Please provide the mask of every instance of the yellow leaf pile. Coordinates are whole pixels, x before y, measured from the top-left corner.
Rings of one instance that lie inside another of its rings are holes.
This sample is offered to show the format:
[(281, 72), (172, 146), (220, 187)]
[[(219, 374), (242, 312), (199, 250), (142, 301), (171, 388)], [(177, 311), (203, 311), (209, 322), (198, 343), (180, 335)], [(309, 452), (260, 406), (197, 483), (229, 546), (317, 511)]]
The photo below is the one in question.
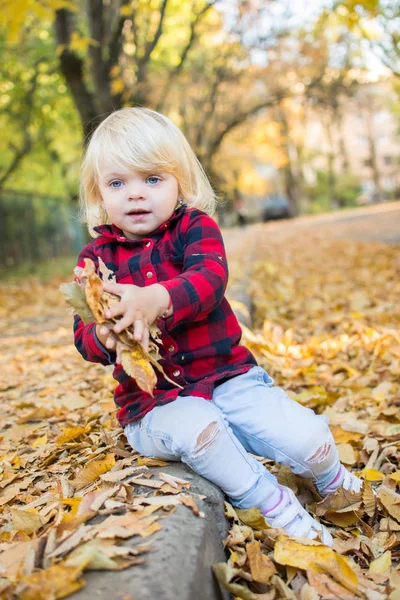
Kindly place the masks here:
[[(241, 252), (231, 244), (230, 264), (233, 278), (239, 280), (243, 271), (243, 255), (250, 261), (249, 286), (255, 309), (254, 329), (244, 328), (244, 341), (278, 385), (282, 386), (293, 399), (327, 417), (343, 463), (365, 480), (362, 494), (350, 494), (341, 489), (323, 501), (310, 482), (293, 475), (287, 467), (280, 467), (265, 459), (261, 462), (278, 477), (279, 483), (291, 487), (312, 515), (326, 525), (334, 537), (333, 549), (305, 540), (288, 539), (280, 532), (262, 525), (262, 514), (229, 508), (228, 513), (232, 526), (225, 544), (231, 555), (227, 564), (216, 565), (216, 574), (222, 585), (238, 598), (257, 600), (287, 598), (303, 600), (335, 600), (363, 598), (374, 600), (397, 600), (400, 596), (400, 582), (398, 562), (400, 555), (400, 450), (400, 255), (399, 246), (340, 239), (344, 232), (341, 224), (312, 227), (311, 222), (299, 220), (287, 225), (283, 223), (254, 226), (242, 238)], [(271, 560), (279, 576), (270, 575), (272, 568), (265, 566), (265, 580), (255, 574), (253, 553), (256, 546), (264, 558)], [(345, 229), (349, 238), (355, 233), (355, 229)]]
[[(8, 366), (0, 371), (0, 392), (2, 399), (0, 418), (0, 599), (44, 600), (67, 597), (85, 585), (84, 572), (91, 569), (124, 569), (142, 563), (150, 548), (151, 535), (161, 528), (162, 517), (182, 503), (196, 515), (202, 516), (190, 491), (190, 483), (163, 472), (168, 463), (142, 457), (129, 446), (115, 416), (115, 406), (112, 396), (114, 381), (108, 368), (83, 361), (73, 345), (71, 319), (66, 313), (56, 281), (44, 285), (34, 278), (24, 282), (0, 285), (0, 328), (2, 364)], [(127, 547), (123, 542), (133, 536), (146, 542)], [(148, 468), (156, 466), (157, 475)]]

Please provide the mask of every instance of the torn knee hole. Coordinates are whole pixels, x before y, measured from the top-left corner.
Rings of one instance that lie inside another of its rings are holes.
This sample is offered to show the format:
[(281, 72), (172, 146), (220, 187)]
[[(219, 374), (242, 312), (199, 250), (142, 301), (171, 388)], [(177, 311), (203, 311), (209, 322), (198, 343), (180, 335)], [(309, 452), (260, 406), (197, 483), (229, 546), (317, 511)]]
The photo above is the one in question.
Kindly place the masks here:
[(204, 431), (201, 432), (196, 441), (194, 453), (198, 454), (204, 451), (212, 445), (216, 438), (218, 433), (218, 427), (217, 422), (211, 422)]
[(306, 462), (311, 463), (317, 463), (321, 462), (327, 457), (330, 452), (332, 448), (332, 442), (326, 442), (316, 450), (316, 452), (311, 456), (306, 459)]

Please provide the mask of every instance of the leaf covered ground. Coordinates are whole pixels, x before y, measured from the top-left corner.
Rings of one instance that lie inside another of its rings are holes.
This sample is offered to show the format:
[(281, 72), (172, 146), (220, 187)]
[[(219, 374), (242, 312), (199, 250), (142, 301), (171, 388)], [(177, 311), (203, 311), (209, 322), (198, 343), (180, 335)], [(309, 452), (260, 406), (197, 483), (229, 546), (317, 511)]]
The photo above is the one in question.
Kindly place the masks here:
[[(236, 598), (270, 600), (284, 598), (304, 600), (365, 598), (369, 600), (400, 599), (400, 578), (398, 569), (400, 520), (399, 472), (400, 406), (400, 259), (397, 246), (334, 238), (330, 226), (313, 229), (267, 225), (255, 227), (242, 234), (231, 253), (232, 281), (243, 276), (243, 255), (247, 260), (255, 311), (254, 328), (244, 330), (244, 340), (271, 375), (296, 400), (329, 417), (343, 463), (366, 480), (362, 495), (353, 498), (341, 492), (322, 502), (310, 483), (264, 460), (265, 465), (296, 492), (302, 502), (330, 528), (335, 540), (334, 549), (285, 537), (280, 532), (269, 528), (257, 511), (240, 511), (226, 505), (231, 528), (225, 544), (230, 559), (214, 568), (219, 579)], [(0, 443), (0, 599), (34, 600), (66, 597), (84, 585), (83, 571), (90, 569), (122, 569), (146, 559), (152, 534), (162, 525), (162, 517), (181, 503), (198, 514), (195, 496), (190, 493), (190, 484), (162, 473), (154, 477), (147, 461), (131, 451), (115, 419), (112, 398), (112, 378), (108, 369), (83, 362), (71, 342), (71, 322), (58, 289), (59, 279), (43, 284), (34, 279), (0, 285), (0, 333), (2, 340)], [(129, 539), (141, 539), (133, 546)]]

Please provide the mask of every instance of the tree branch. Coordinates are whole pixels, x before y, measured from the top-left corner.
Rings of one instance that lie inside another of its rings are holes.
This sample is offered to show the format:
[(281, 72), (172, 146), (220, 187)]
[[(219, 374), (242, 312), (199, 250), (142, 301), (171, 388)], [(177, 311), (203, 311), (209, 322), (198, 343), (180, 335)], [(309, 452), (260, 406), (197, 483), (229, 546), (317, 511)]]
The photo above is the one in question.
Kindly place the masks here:
[(189, 39), (182, 51), (178, 64), (169, 72), (168, 77), (157, 105), (156, 110), (160, 110), (164, 104), (172, 84), (174, 80), (176, 80), (182, 70), (183, 67), (189, 52), (195, 42), (197, 34), (196, 28), (202, 17), (216, 4), (218, 0), (214, 0), (203, 7), (203, 8), (195, 17), (191, 22)]
[(110, 112), (114, 109), (114, 105), (110, 90), (110, 79), (108, 65), (103, 57), (104, 43), (104, 25), (103, 0), (88, 0), (88, 15), (89, 25), (92, 37), (96, 42), (89, 45), (89, 51), (96, 90), (96, 101), (98, 105), (98, 112), (101, 114)]
[(0, 176), (0, 189), (3, 187), (12, 174), (18, 167), (22, 160), (30, 151), (32, 147), (32, 137), (29, 131), (29, 125), (31, 121), (34, 105), (34, 96), (37, 86), (37, 81), (39, 73), (39, 66), (41, 61), (38, 61), (35, 66), (36, 68), (32, 81), (32, 83), (26, 94), (24, 101), (24, 105), (27, 107), (27, 111), (23, 115), (22, 121), (20, 124), (20, 128), (24, 133), (23, 144), (19, 149), (15, 147), (15, 154), (13, 158), (3, 174)]
[(65, 9), (57, 10), (54, 24), (57, 42), (63, 47), (60, 57), (60, 61), (61, 71), (64, 76), (72, 95), (80, 116), (82, 124), (85, 140), (89, 138), (98, 124), (97, 113), (95, 106), (94, 97), (87, 87), (84, 80), (84, 67), (83, 62), (78, 55), (72, 52), (69, 48), (73, 26), (73, 16), (71, 12)]
[(271, 108), (285, 98), (289, 97), (291, 94), (285, 92), (281, 92), (272, 97), (257, 104), (247, 110), (237, 114), (227, 123), (225, 124), (223, 129), (218, 134), (210, 144), (207, 152), (209, 161), (210, 162), (219, 149), (224, 138), (228, 133), (241, 124), (249, 117), (266, 108)]
[[(126, 16), (120, 16), (118, 22), (109, 42), (109, 55), (107, 65), (108, 72), (117, 64), (120, 53), (122, 48), (123, 40), (122, 34), (124, 25), (126, 20)], [(130, 5), (130, 0), (124, 0), (121, 4), (120, 10), (125, 7)]]

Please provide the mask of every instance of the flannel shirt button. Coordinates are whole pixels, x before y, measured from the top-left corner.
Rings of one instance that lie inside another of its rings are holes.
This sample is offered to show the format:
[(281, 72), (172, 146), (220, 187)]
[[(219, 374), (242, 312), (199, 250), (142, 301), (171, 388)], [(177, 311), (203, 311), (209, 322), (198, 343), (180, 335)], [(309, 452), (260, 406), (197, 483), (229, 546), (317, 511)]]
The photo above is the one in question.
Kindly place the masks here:
[(151, 245), (151, 241), (147, 241), (145, 244), (146, 247), (150, 247)]
[(149, 270), (146, 274), (147, 278), (149, 278), (149, 279), (153, 277), (153, 273), (150, 271)]
[(170, 352), (173, 352), (175, 349), (176, 348), (172, 345), (171, 344), (168, 348), (169, 353)]
[(126, 238), (122, 236), (118, 236), (118, 241), (125, 241), (126, 239)]
[(178, 377), (180, 374), (180, 370), (177, 369), (173, 371), (173, 375), (174, 377)]

